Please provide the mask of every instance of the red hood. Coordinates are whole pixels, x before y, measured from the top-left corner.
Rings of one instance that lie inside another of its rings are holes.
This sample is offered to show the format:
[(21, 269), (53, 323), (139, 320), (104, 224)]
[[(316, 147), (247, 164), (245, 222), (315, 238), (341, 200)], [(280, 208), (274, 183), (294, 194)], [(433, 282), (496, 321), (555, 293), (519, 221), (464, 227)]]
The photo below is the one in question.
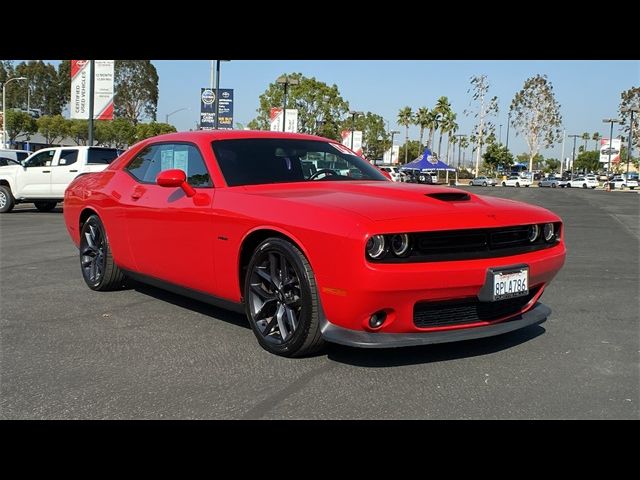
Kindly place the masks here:
[[(492, 197), (481, 197), (456, 188), (389, 182), (332, 181), (328, 182), (297, 183), (248, 186), (243, 188), (249, 194), (279, 198), (317, 208), (334, 208), (354, 213), (375, 222), (384, 221), (390, 224), (403, 225), (408, 220), (422, 220), (417, 223), (422, 225), (426, 222), (433, 228), (448, 228), (473, 227), (548, 221), (557, 221), (558, 217), (543, 208), (509, 200)], [(429, 196), (440, 193), (468, 194), (469, 200), (449, 201)]]

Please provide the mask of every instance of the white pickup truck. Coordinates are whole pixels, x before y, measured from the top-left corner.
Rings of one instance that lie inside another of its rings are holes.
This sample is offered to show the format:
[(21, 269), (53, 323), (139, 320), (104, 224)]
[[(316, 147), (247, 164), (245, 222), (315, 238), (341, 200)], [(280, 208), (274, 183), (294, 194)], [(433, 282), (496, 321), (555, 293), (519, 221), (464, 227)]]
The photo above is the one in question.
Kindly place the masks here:
[(39, 150), (24, 160), (20, 164), (0, 166), (0, 213), (10, 212), (17, 203), (34, 203), (37, 209), (44, 212), (53, 210), (58, 202), (63, 200), (65, 190), (74, 178), (83, 173), (103, 171), (123, 151), (114, 148), (79, 146), (73, 147), (56, 147)]

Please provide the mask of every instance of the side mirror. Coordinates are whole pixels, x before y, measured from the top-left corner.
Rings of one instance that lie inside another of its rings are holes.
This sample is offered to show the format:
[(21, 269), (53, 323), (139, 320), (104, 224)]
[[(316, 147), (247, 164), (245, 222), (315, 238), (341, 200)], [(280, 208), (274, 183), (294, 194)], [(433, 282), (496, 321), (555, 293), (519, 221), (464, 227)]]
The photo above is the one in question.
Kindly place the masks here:
[(159, 173), (156, 179), (156, 183), (160, 186), (170, 188), (175, 188), (179, 187), (183, 189), (187, 197), (193, 197), (197, 192), (190, 186), (186, 180), (186, 175), (184, 171), (179, 169), (168, 169)]

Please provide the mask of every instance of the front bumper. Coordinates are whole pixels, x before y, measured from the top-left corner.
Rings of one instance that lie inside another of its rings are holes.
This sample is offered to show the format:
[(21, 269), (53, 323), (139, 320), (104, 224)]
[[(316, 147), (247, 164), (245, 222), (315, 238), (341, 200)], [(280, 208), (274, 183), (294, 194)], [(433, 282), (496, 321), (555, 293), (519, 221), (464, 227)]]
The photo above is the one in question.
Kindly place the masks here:
[(321, 321), (321, 330), (323, 338), (329, 342), (350, 346), (365, 348), (390, 348), (452, 342), (493, 336), (502, 334), (529, 326), (543, 323), (551, 313), (551, 309), (541, 303), (536, 303), (533, 308), (524, 313), (501, 322), (489, 325), (451, 330), (415, 333), (374, 333), (343, 328), (329, 322), (324, 317)]

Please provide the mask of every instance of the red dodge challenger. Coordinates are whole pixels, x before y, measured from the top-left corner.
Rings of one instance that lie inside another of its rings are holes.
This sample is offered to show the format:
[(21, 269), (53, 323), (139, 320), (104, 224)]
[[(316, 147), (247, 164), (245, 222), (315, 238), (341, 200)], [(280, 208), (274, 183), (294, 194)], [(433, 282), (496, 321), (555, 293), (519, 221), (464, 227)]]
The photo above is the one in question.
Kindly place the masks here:
[(310, 135), (249, 131), (204, 131), (169, 134), (151, 138), (134, 145), (102, 172), (82, 175), (74, 180), (65, 192), (64, 215), (66, 226), (79, 251), (82, 276), (90, 289), (101, 291), (123, 288), (127, 277), (246, 314), (260, 345), (271, 353), (287, 356), (303, 356), (320, 348), (325, 341), (360, 347), (394, 347), (456, 341), (500, 334), (545, 321), (551, 310), (537, 300), (565, 262), (565, 249), (561, 218), (546, 209), (512, 201), (475, 195), (458, 189), (388, 181), (379, 170), (337, 142)]

